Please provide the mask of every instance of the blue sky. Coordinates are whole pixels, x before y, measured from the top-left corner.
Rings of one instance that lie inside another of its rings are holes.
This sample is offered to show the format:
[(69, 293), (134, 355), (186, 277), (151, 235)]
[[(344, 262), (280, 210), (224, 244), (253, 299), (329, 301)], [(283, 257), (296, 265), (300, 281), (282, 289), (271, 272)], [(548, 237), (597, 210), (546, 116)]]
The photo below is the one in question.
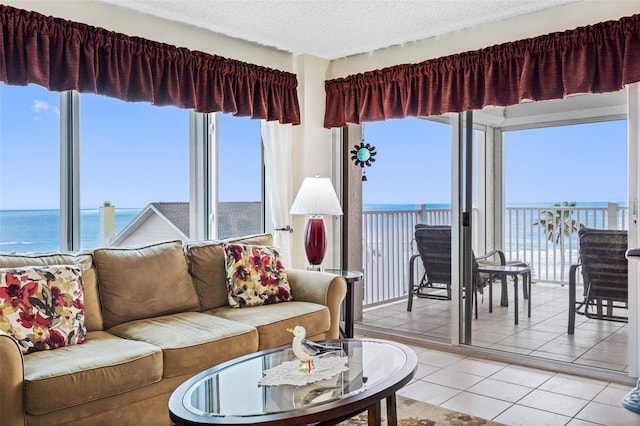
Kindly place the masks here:
[[(81, 208), (96, 208), (108, 200), (117, 207), (140, 208), (150, 202), (165, 201), (189, 201), (189, 145), (188, 112), (174, 107), (155, 107), (145, 103), (125, 103), (108, 97), (82, 94), (80, 101), (80, 152)], [(59, 140), (60, 126), (59, 95), (34, 85), (22, 87), (0, 85), (0, 209), (26, 209), (59, 208)], [(219, 135), (220, 201), (251, 201), (260, 199), (260, 121), (220, 114), (219, 119)]]
[[(187, 201), (189, 196), (188, 112), (171, 107), (153, 107), (146, 103), (127, 103), (101, 96), (82, 94), (80, 115), (81, 208), (96, 208), (108, 199), (117, 207), (138, 208), (155, 201)], [(626, 200), (626, 122), (618, 121), (509, 132), (505, 135), (506, 202), (617, 201)], [(0, 85), (0, 209), (24, 209), (57, 208), (59, 204), (59, 95), (37, 86), (20, 87)], [(364, 130), (365, 141), (375, 146), (378, 153), (372, 166), (365, 169), (369, 181), (363, 183), (363, 200), (365, 204), (398, 204), (449, 203), (451, 175), (450, 130), (448, 125), (415, 119), (407, 119), (365, 124)], [(219, 115), (219, 133), (220, 201), (260, 200), (260, 121)]]
[[(507, 203), (575, 201), (579, 202), (620, 201), (627, 199), (627, 174), (626, 121), (616, 121), (505, 132), (505, 198)], [(363, 183), (363, 203), (368, 204), (398, 204), (449, 203), (451, 186), (451, 137), (448, 125), (416, 119), (406, 119), (364, 124), (364, 141), (375, 146), (377, 151), (376, 162), (365, 169), (368, 181)]]

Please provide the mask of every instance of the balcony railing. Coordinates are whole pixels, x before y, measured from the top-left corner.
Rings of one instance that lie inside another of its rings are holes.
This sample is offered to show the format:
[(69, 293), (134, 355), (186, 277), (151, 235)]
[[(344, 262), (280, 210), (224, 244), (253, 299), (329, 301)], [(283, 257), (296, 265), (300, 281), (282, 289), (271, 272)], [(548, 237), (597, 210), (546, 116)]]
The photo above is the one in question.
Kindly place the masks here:
[[(503, 243), (502, 249), (508, 260), (522, 259), (531, 265), (534, 280), (564, 284), (568, 282), (569, 266), (578, 261), (577, 229), (581, 226), (600, 229), (628, 229), (627, 218), (627, 207), (614, 203), (610, 203), (605, 207), (507, 207), (504, 212)], [(451, 213), (449, 209), (429, 209), (422, 205), (417, 205), (411, 210), (379, 210), (363, 212), (363, 259), (365, 280), (364, 305), (369, 305), (405, 296), (409, 279), (409, 258), (416, 253), (413, 241), (414, 226), (418, 223), (437, 225), (451, 223)], [(566, 230), (555, 243), (555, 237), (550, 240), (546, 234), (541, 219), (545, 219), (552, 233), (557, 232), (561, 228)], [(572, 223), (576, 226), (565, 226)]]
[[(510, 207), (505, 209), (504, 244), (502, 248), (508, 259), (519, 259), (531, 264), (534, 278), (543, 281), (564, 284), (568, 283), (570, 265), (578, 262), (578, 245), (577, 230), (581, 227), (600, 229), (628, 229), (627, 218), (627, 208), (614, 203), (610, 203), (605, 207), (579, 207), (575, 206), (542, 208), (536, 207)], [(545, 232), (544, 220), (551, 222), (550, 235)]]
[(412, 210), (375, 210), (363, 212), (363, 257), (364, 273), (366, 284), (364, 290), (364, 305), (372, 304), (401, 297), (406, 294), (409, 272), (409, 259), (416, 252), (412, 243), (413, 239), (414, 228), (417, 223), (440, 224), (451, 224), (451, 212), (447, 209), (428, 209), (423, 205), (418, 205)]

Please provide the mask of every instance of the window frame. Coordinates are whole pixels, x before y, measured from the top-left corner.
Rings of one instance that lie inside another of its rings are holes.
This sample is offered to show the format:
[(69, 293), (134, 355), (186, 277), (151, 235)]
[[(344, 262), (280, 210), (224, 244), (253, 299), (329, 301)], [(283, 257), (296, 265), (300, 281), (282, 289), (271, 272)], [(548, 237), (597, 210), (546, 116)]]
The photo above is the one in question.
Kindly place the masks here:
[[(216, 239), (218, 235), (218, 172), (218, 113), (200, 113), (189, 110), (189, 168), (190, 240), (203, 240)], [(64, 252), (80, 251), (80, 189), (81, 185), (80, 176), (80, 93), (76, 91), (60, 92), (60, 234), (59, 251)], [(265, 203), (265, 186), (264, 155), (260, 138), (261, 190), (260, 201), (263, 207), (260, 228), (264, 232), (268, 207)]]
[(60, 213), (60, 229), (59, 250), (64, 251), (71, 251), (79, 249), (80, 245), (80, 198), (79, 191), (80, 187), (79, 122), (80, 96), (78, 92), (72, 91), (60, 92), (60, 203), (59, 207)]

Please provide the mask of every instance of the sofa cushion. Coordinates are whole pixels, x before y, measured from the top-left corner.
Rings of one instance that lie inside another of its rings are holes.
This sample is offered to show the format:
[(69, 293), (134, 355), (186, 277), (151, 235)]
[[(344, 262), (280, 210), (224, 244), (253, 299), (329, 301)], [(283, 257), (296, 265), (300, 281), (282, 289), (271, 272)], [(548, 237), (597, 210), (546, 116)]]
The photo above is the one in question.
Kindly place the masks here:
[(255, 327), (258, 331), (259, 339), (259, 350), (271, 348), (291, 343), (293, 339), (292, 334), (286, 330), (301, 324), (307, 330), (307, 334), (311, 339), (315, 335), (321, 335), (324, 339), (324, 333), (330, 329), (330, 315), (327, 306), (306, 302), (293, 301), (285, 304), (266, 305), (237, 309), (227, 306), (207, 311), (204, 313)]
[(98, 293), (96, 273), (93, 264), (93, 257), (89, 254), (86, 253), (82, 254), (53, 254), (31, 255), (0, 255), (0, 268), (10, 268), (28, 266), (67, 265), (76, 265), (81, 267), (84, 289), (85, 321), (85, 325), (88, 331), (92, 331), (103, 330), (103, 323)]
[(236, 242), (240, 244), (255, 245), (272, 245), (272, 238), (270, 234), (260, 234), (238, 238), (232, 238), (221, 241), (207, 241), (189, 242), (185, 244), (184, 248), (192, 277), (199, 296), (201, 309), (206, 310), (228, 305), (228, 294), (226, 284), (226, 270), (223, 246), (225, 242)]
[(235, 243), (224, 243), (225, 256), (229, 305), (233, 307), (248, 307), (289, 301), (293, 300), (285, 269), (280, 258), (279, 249), (269, 246), (246, 245)]
[(202, 313), (187, 312), (124, 323), (109, 329), (111, 333), (124, 338), (147, 342), (162, 349), (164, 362), (164, 377), (172, 377), (190, 373), (195, 373), (225, 361), (257, 351), (258, 345), (258, 334), (256, 329), (252, 326), (209, 315)]
[(155, 383), (162, 379), (162, 350), (147, 343), (123, 339), (102, 331), (88, 332), (85, 341), (82, 345), (69, 346), (52, 351), (30, 353), (24, 357), (25, 393), (25, 409), (28, 414), (38, 415), (123, 393)]
[(103, 310), (104, 325), (107, 329), (116, 325), (135, 320), (187, 311), (198, 311), (200, 307), (198, 299), (187, 265), (181, 241), (172, 241), (136, 248), (101, 248), (94, 250), (93, 254), (99, 282), (99, 289)]
[(84, 317), (83, 288), (81, 270), (80, 266), (62, 265), (52, 266), (30, 266), (15, 268), (0, 268), (0, 330), (12, 335), (17, 341), (23, 353), (54, 349), (83, 342), (86, 332)]

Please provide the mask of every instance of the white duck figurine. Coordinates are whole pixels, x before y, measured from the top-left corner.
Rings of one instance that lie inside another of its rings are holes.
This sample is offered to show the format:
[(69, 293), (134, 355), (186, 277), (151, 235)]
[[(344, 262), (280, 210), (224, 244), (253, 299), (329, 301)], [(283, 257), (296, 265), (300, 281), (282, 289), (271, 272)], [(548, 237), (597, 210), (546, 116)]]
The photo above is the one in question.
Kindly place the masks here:
[(287, 331), (293, 333), (294, 337), (292, 345), (292, 349), (297, 358), (301, 359), (301, 365), (300, 370), (310, 373), (313, 369), (313, 358), (328, 352), (338, 351), (342, 349), (341, 347), (335, 347), (322, 345), (306, 339), (306, 329), (302, 326), (295, 326), (297, 327), (287, 329)]

